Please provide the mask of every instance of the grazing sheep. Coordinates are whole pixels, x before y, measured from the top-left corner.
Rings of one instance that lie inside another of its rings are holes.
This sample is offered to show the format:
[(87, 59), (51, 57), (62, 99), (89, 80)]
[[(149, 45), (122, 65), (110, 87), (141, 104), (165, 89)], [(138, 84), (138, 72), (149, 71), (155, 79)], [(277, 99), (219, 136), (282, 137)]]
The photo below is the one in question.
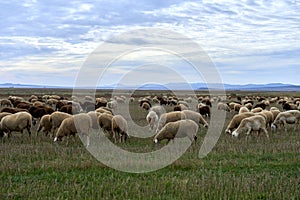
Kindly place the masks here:
[(233, 111), (234, 109), (234, 111), (239, 113), (240, 110), (243, 106), (239, 104), (235, 104), (234, 107)]
[(27, 112), (28, 110), (27, 109), (15, 108), (7, 107), (3, 107), (5, 108), (2, 108), (0, 112), (3, 113), (1, 112), (6, 112), (14, 114), (18, 112)]
[(257, 115), (249, 117), (243, 119), (240, 124), (236, 130), (232, 132), (232, 136), (236, 137), (237, 138), (239, 134), (243, 132), (246, 128), (247, 132), (246, 133), (246, 140), (249, 135), (251, 131), (257, 131), (257, 135), (259, 135), (259, 133), (261, 130), (265, 133), (267, 138), (269, 138), (268, 132), (266, 128), (266, 121), (264, 117), (260, 115)]
[(113, 114), (113, 113), (109, 108), (103, 107), (99, 107), (101, 108), (97, 108), (95, 111), (98, 113), (104, 113)]
[(107, 103), (107, 107), (111, 109), (115, 109), (119, 106), (118, 105), (117, 101), (113, 100)]
[[(300, 118), (300, 111), (296, 110), (290, 110), (288, 111), (282, 112), (278, 114), (271, 126), (272, 130), (275, 131), (278, 127), (278, 125), (283, 125), (285, 127), (285, 131), (287, 131), (286, 123), (287, 124), (295, 124), (299, 126)], [(298, 126), (295, 126), (295, 130), (297, 127)]]
[(102, 130), (108, 133), (110, 137), (113, 137), (112, 128), (112, 121), (113, 115), (109, 113), (101, 113), (98, 117), (98, 122), (99, 126), (103, 129)]
[(0, 128), (3, 132), (8, 134), (9, 137), (11, 135), (9, 134), (13, 131), (20, 131), (22, 134), (25, 128), (28, 131), (29, 137), (31, 134), (32, 120), (32, 115), (27, 112), (19, 112), (14, 114), (13, 114), (3, 117), (0, 123)]
[(188, 107), (183, 104), (179, 104), (175, 106), (174, 107), (173, 111), (179, 111), (188, 110)]
[(264, 110), (260, 107), (255, 107), (257, 108), (254, 108), (250, 111), (253, 113), (258, 113)]
[(253, 104), (249, 102), (250, 103), (246, 103), (244, 106), (250, 110), (252, 109), (253, 105)]
[(247, 112), (250, 112), (248, 108), (244, 106), (240, 107), (240, 108), (238, 112), (239, 112), (239, 114)]
[(148, 102), (143, 102), (142, 106), (140, 107), (147, 111), (151, 108), (151, 104)]
[(287, 102), (288, 103), (284, 103), (283, 105), (283, 109), (284, 111), (291, 110), (297, 110), (298, 108), (299, 107), (295, 104)]
[(112, 119), (112, 127), (113, 137), (115, 141), (116, 144), (119, 138), (120, 142), (125, 142), (128, 136), (128, 127), (127, 122), (123, 116), (119, 115), (114, 115)]
[(71, 117), (73, 115), (70, 115), (70, 114), (58, 111), (53, 112), (50, 116), (50, 121), (52, 125), (52, 128), (51, 131), (53, 137), (55, 134), (55, 130), (58, 129), (64, 119)]
[(80, 113), (64, 119), (61, 124), (56, 134), (56, 137), (54, 138), (54, 142), (61, 140), (64, 136), (68, 136), (69, 137), (71, 135), (75, 136), (76, 132), (77, 133), (83, 136), (84, 135), (86, 136), (87, 142), (86, 146), (89, 146), (90, 142), (89, 135), (89, 131), (92, 126), (92, 121), (90, 117), (90, 116), (85, 113)]
[(198, 124), (202, 124), (203, 126), (207, 128), (208, 127), (208, 123), (206, 121), (202, 116), (200, 113), (193, 111), (189, 110), (185, 110), (181, 112), (185, 115), (186, 119), (190, 119), (194, 121), (194, 122)]
[(39, 133), (41, 130), (42, 128), (45, 135), (46, 137), (50, 131), (51, 133), (52, 125), (52, 124), (50, 120), (50, 114), (45, 114), (47, 115), (42, 116), (42, 118), (41, 118), (37, 129), (37, 133)]
[(252, 116), (256, 115), (255, 114), (251, 112), (247, 112), (249, 113), (243, 113), (234, 115), (230, 122), (229, 123), (225, 131), (225, 133), (230, 134), (231, 134), (232, 130), (235, 128), (237, 128), (242, 120), (242, 119)]
[(4, 107), (13, 107), (13, 104), (11, 103), (12, 102), (7, 99), (1, 99), (0, 102), (0, 106), (2, 107), (6, 106)]
[(220, 102), (217, 104), (217, 109), (219, 110), (223, 110), (229, 112), (230, 110), (230, 108), (226, 103)]
[(11, 115), (13, 113), (5, 112), (1, 112), (0, 115), (0, 120), (1, 122), (2, 118), (8, 115)]
[(196, 133), (197, 135), (198, 129), (198, 125), (192, 120), (188, 119), (184, 119), (179, 121), (171, 122), (167, 123), (155, 136), (153, 141), (155, 142), (153, 143), (157, 143), (162, 140), (167, 139), (169, 144), (169, 141), (174, 139), (175, 137), (177, 138), (181, 138), (188, 137), (192, 143), (195, 139), (195, 143), (197, 139)]
[(157, 126), (158, 120), (159, 119), (157, 114), (155, 113), (157, 112), (151, 111), (147, 114), (146, 119), (148, 123), (150, 131), (151, 130), (155, 130)]
[(163, 106), (157, 105), (158, 106), (154, 106), (150, 108), (149, 112), (152, 111), (154, 111), (157, 115), (159, 119), (161, 115), (165, 113), (166, 113), (166, 112)]
[(210, 117), (211, 113), (210, 111), (210, 107), (207, 105), (198, 105), (198, 112), (202, 115), (208, 117)]
[(234, 102), (230, 102), (229, 105), (231, 111), (234, 111), (234, 107), (237, 105), (242, 105), (240, 103)]
[[(160, 116), (157, 127), (156, 132), (157, 133), (162, 129), (164, 125), (170, 122), (172, 122), (177, 121), (182, 119), (186, 119), (186, 117), (185, 113), (184, 113), (180, 111), (172, 111), (174, 112), (165, 113)], [(199, 113), (195, 112), (196, 113), (202, 117)]]
[(87, 113), (90, 117), (92, 121), (92, 127), (93, 129), (97, 129), (99, 128), (98, 117), (102, 114), (94, 111), (91, 111)]
[(274, 120), (274, 118), (273, 113), (270, 111), (264, 110), (256, 114), (261, 115), (265, 118), (266, 122), (267, 127), (269, 125), (270, 128)]

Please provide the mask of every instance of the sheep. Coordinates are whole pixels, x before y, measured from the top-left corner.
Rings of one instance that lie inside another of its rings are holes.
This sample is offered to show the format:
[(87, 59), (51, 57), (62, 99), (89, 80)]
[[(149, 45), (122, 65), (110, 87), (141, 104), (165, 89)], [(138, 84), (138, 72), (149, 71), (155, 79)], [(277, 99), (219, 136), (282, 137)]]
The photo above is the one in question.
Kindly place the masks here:
[[(186, 119), (186, 115), (183, 112), (179, 111), (173, 111), (171, 112), (162, 114), (159, 119), (157, 127), (156, 132), (157, 133), (162, 129), (164, 125), (170, 122), (172, 122), (177, 121), (182, 119)], [(197, 114), (199, 114), (201, 116), (198, 112)]]
[(70, 114), (58, 111), (53, 112), (50, 116), (50, 121), (52, 125), (52, 128), (51, 131), (53, 137), (55, 134), (55, 130), (58, 129), (64, 119), (71, 117), (73, 115), (70, 115)]
[(128, 127), (127, 122), (123, 116), (119, 115), (114, 115), (112, 119), (112, 129), (113, 137), (116, 144), (117, 142), (117, 140), (120, 139), (120, 142), (126, 142), (126, 140), (128, 136)]
[(244, 106), (250, 110), (252, 109), (253, 105), (253, 104), (249, 102), (250, 103), (246, 103)]
[(113, 100), (107, 103), (107, 107), (111, 109), (116, 109), (118, 106), (118, 104), (116, 100)]
[(244, 106), (240, 107), (240, 108), (238, 112), (239, 112), (239, 114), (247, 112), (250, 112), (248, 108)]
[(184, 120), (179, 120), (174, 122), (170, 122), (165, 125), (155, 136), (153, 140), (154, 143), (157, 143), (162, 140), (166, 139), (168, 140), (167, 142), (168, 144), (170, 140), (174, 140), (175, 136), (177, 138), (181, 138), (188, 137), (192, 143), (195, 139), (195, 143), (196, 143), (197, 137), (196, 135), (198, 131), (198, 124), (192, 120), (188, 119), (182, 119)]
[(254, 108), (250, 111), (253, 113), (258, 113), (264, 110), (260, 107), (255, 107), (257, 108)]
[(0, 120), (1, 122), (2, 118), (8, 115), (11, 115), (13, 113), (5, 112), (1, 112), (0, 115)]
[(230, 108), (226, 103), (220, 102), (217, 104), (217, 109), (220, 110), (228, 111), (229, 113), (230, 109)]
[(90, 117), (92, 121), (92, 127), (93, 129), (97, 129), (99, 128), (98, 117), (102, 114), (94, 111), (91, 111), (87, 113)]
[(236, 112), (239, 112), (240, 110), (243, 106), (239, 104), (235, 104), (234, 107), (234, 109), (232, 109)]
[(268, 132), (266, 128), (266, 121), (264, 117), (260, 115), (253, 115), (255, 116), (248, 117), (243, 119), (240, 124), (236, 130), (232, 132), (232, 136), (237, 138), (240, 133), (244, 130), (246, 129), (247, 130), (246, 135), (246, 140), (249, 135), (251, 131), (257, 131), (257, 135), (259, 135), (259, 131), (261, 131), (262, 130), (265, 134), (268, 139), (269, 137)]
[(177, 111), (188, 110), (188, 107), (183, 104), (179, 104), (175, 106), (174, 105), (173, 111)]
[(109, 108), (103, 107), (99, 107), (101, 108), (97, 108), (95, 111), (98, 113), (104, 113), (113, 114), (113, 113)]
[(151, 111), (147, 114), (146, 119), (148, 123), (150, 131), (151, 130), (155, 130), (158, 122), (158, 118), (159, 119), (157, 114), (155, 113), (157, 112)]
[(249, 113), (243, 113), (234, 115), (230, 122), (229, 123), (225, 131), (225, 133), (230, 134), (231, 134), (232, 130), (235, 128), (237, 128), (242, 120), (243, 119), (247, 117), (254, 116), (255, 114), (251, 112), (247, 112)]
[(165, 113), (166, 113), (166, 112), (163, 106), (157, 105), (158, 106), (154, 106), (150, 108), (149, 112), (152, 111), (154, 111), (157, 115), (159, 119), (161, 115)]
[(11, 132), (14, 131), (20, 131), (22, 134), (25, 128), (28, 132), (29, 136), (31, 135), (31, 130), (30, 130), (32, 126), (32, 117), (30, 113), (26, 112), (19, 112), (17, 113), (8, 115), (2, 118), (0, 125), (1, 129), (5, 134), (6, 132), (9, 138)]
[(37, 133), (41, 131), (41, 130), (43, 127), (43, 131), (44, 133), (46, 137), (50, 131), (51, 133), (52, 125), (52, 124), (50, 120), (50, 114), (45, 114), (47, 115), (42, 116), (42, 118), (41, 118), (37, 129)]
[(261, 115), (265, 118), (266, 122), (266, 125), (269, 125), (270, 128), (273, 121), (274, 121), (274, 117), (272, 112), (267, 110), (264, 110), (256, 114)]
[(101, 127), (103, 131), (107, 132), (109, 135), (109, 136), (113, 137), (112, 128), (112, 121), (113, 115), (108, 113), (101, 113), (98, 117), (98, 123), (100, 127)]
[[(285, 131), (287, 131), (286, 123), (287, 124), (294, 124), (299, 125), (300, 119), (300, 111), (296, 110), (288, 110), (290, 111), (285, 111), (278, 114), (271, 126), (272, 130), (275, 132), (278, 126), (279, 125), (283, 125), (285, 127)], [(297, 128), (296, 126), (295, 129)]]
[(205, 128), (208, 128), (208, 124), (204, 118), (203, 118), (201, 114), (195, 111), (187, 110), (183, 110), (185, 111), (180, 111), (185, 115), (186, 119), (190, 119), (194, 121), (194, 122), (198, 124), (202, 124)]
[(12, 102), (7, 99), (1, 99), (0, 102), (0, 106), (5, 107), (3, 106), (9, 107), (13, 107), (13, 104), (11, 103)]
[(88, 147), (90, 143), (89, 134), (90, 129), (92, 126), (92, 121), (90, 117), (90, 116), (85, 113), (80, 113), (64, 119), (61, 124), (58, 130), (54, 139), (54, 142), (59, 141), (61, 141), (64, 136), (68, 136), (72, 135), (75, 137), (76, 132), (82, 136), (85, 135), (87, 140), (86, 141), (86, 146)]
[(142, 106), (140, 107), (147, 111), (151, 108), (151, 104), (147, 102), (143, 102)]
[(208, 117), (210, 117), (211, 113), (210, 111), (210, 107), (207, 105), (198, 105), (198, 112), (202, 115)]

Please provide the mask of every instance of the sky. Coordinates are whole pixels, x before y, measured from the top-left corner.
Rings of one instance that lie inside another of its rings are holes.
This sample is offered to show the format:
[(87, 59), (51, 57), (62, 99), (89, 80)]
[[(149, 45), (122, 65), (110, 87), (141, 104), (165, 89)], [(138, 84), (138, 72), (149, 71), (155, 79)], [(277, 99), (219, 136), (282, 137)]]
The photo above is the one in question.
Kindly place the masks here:
[[(138, 1), (126, 0), (116, 1), (100, 0), (88, 1), (78, 0), (74, 1), (46, 0), (14, 0), (0, 2), (0, 83), (36, 84), (40, 85), (75, 86), (81, 73), (85, 72), (85, 80), (97, 79), (97, 84), (106, 85), (119, 83), (130, 84), (135, 84), (159, 82), (163, 83), (183, 81), (192, 82), (201, 82), (206, 81), (206, 71), (200, 75), (194, 72), (192, 65), (186, 58), (194, 59), (204, 57), (211, 62), (209, 67), (215, 67), (220, 77), (214, 80), (230, 84), (246, 84), (253, 83), (260, 84), (281, 82), (300, 85), (299, 75), (300, 71), (300, 0), (266, 0), (262, 1), (242, 0), (235, 1), (225, 0), (202, 0), (192, 1), (174, 0), (156, 1), (142, 0)], [(199, 49), (192, 48), (182, 53), (180, 58), (175, 54), (193, 43), (199, 45)], [(157, 30), (164, 30), (162, 35), (156, 35)], [(81, 69), (92, 67), (85, 71)], [(147, 30), (139, 33), (140, 29)], [(177, 33), (182, 35), (179, 39)]]

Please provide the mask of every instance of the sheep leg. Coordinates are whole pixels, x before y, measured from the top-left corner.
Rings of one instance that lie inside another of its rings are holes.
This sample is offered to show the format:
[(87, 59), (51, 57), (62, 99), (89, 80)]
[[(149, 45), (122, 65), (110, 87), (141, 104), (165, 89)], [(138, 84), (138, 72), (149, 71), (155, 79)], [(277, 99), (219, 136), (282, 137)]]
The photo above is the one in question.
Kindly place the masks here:
[(268, 139), (269, 139), (268, 130), (267, 132), (266, 128), (262, 128), (263, 131)]

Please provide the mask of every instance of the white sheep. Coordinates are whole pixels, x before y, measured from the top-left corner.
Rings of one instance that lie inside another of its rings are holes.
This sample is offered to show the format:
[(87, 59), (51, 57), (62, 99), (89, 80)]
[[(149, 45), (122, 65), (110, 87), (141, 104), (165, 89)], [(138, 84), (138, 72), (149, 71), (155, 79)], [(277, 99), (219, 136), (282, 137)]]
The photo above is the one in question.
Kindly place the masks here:
[(254, 114), (256, 113), (249, 112), (247, 113), (243, 113), (234, 115), (230, 122), (229, 123), (225, 131), (225, 133), (230, 134), (231, 134), (232, 130), (235, 128), (237, 128), (242, 120), (242, 119), (252, 116), (256, 115)]
[(113, 137), (116, 143), (119, 138), (120, 142), (125, 142), (128, 136), (128, 126), (127, 122), (123, 116), (119, 115), (114, 115), (112, 119), (112, 127)]
[(30, 130), (32, 126), (32, 117), (30, 113), (26, 112), (18, 112), (18, 113), (7, 115), (4, 117), (2, 119), (0, 123), (0, 129), (5, 133), (7, 133), (8, 137), (9, 137), (12, 131), (20, 131), (22, 134), (25, 128), (28, 132), (29, 136), (31, 135), (31, 130)]
[(190, 110), (182, 110), (184, 111), (180, 111), (185, 115), (186, 119), (190, 119), (194, 121), (195, 123), (203, 125), (206, 128), (208, 128), (208, 124), (201, 114), (197, 112)]
[(197, 139), (196, 133), (197, 135), (198, 129), (198, 124), (193, 121), (193, 120), (188, 119), (184, 119), (179, 121), (171, 122), (167, 123), (155, 136), (153, 141), (155, 142), (153, 143), (157, 143), (162, 140), (167, 139), (168, 141), (172, 140), (176, 137), (177, 138), (181, 138), (188, 137), (192, 143), (195, 139), (195, 143)]
[(92, 127), (92, 121), (90, 117), (90, 116), (85, 113), (81, 113), (79, 114), (73, 115), (70, 117), (64, 119), (61, 124), (57, 131), (56, 136), (54, 139), (54, 142), (61, 140), (64, 136), (68, 136), (68, 137), (72, 135), (75, 137), (76, 132), (82, 136), (85, 135), (87, 140), (86, 141), (86, 146), (89, 146), (90, 142), (89, 135), (90, 128)]
[(240, 124), (236, 130), (232, 132), (232, 136), (235, 137), (236, 137), (245, 130), (247, 130), (246, 135), (246, 140), (249, 135), (251, 131), (257, 131), (257, 135), (259, 135), (259, 132), (262, 131), (264, 132), (267, 138), (269, 138), (268, 132), (266, 128), (266, 121), (264, 117), (260, 115), (257, 115), (249, 117), (243, 119)]
[(166, 113), (166, 112), (163, 106), (157, 105), (156, 106), (152, 106), (149, 111), (149, 112), (152, 111), (154, 111), (157, 115), (159, 119), (161, 115), (165, 113)]
[(164, 125), (170, 122), (172, 122), (177, 121), (182, 119), (186, 119), (186, 115), (183, 112), (179, 111), (172, 111), (174, 112), (165, 113), (160, 116), (157, 127), (156, 132), (157, 133), (162, 129)]
[[(272, 130), (275, 132), (279, 125), (283, 125), (285, 127), (285, 131), (287, 131), (286, 123), (287, 124), (295, 124), (299, 126), (300, 120), (300, 111), (296, 110), (291, 110), (283, 112), (282, 112), (278, 114), (271, 126)], [(295, 126), (295, 130), (297, 127), (298, 126)]]
[(146, 119), (148, 123), (150, 131), (151, 130), (155, 130), (157, 126), (158, 120), (159, 119), (157, 113), (153, 111), (151, 111), (147, 114)]
[(254, 108), (250, 111), (253, 113), (258, 113), (264, 110), (260, 107), (255, 107), (257, 108)]

